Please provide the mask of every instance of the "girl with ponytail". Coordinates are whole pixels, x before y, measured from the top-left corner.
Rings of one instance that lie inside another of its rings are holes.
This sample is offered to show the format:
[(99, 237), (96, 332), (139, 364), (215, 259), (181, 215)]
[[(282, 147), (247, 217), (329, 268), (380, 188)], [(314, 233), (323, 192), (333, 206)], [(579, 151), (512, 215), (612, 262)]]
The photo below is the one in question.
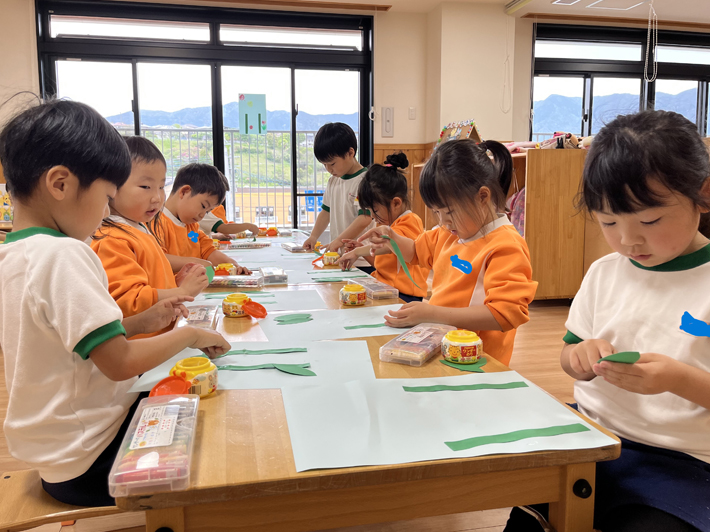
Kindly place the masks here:
[(533, 281), (528, 247), (503, 212), (507, 192), (513, 176), (511, 155), (502, 144), (490, 140), (477, 145), (472, 139), (448, 141), (438, 147), (422, 171), (420, 182), (420, 193), (425, 203), (439, 218), (439, 226), (415, 238), (404, 237), (385, 224), (366, 232), (359, 240), (371, 239), (371, 254), (391, 252), (395, 241), (406, 263), (433, 270), (432, 296), (428, 302), (412, 302), (384, 317), (387, 324), (394, 327), (408, 327), (425, 322), (443, 323), (477, 332), (487, 353), (505, 364), (510, 362), (516, 328), (529, 320), (528, 307), (535, 294), (537, 283)]
[[(384, 165), (374, 164), (369, 168), (358, 188), (358, 201), (362, 209), (369, 210), (375, 223), (388, 226), (392, 231), (406, 238), (415, 239), (424, 232), (422, 220), (409, 209), (408, 187), (406, 178), (402, 170), (408, 167), (409, 163), (405, 154), (401, 152), (387, 156)], [(339, 262), (343, 269), (350, 269), (358, 257), (364, 257), (375, 269), (371, 274), (377, 279), (399, 290), (400, 296), (405, 302), (420, 301), (426, 296), (429, 269), (418, 265), (408, 266), (413, 279), (411, 281), (399, 265), (396, 257), (383, 248), (374, 256), (370, 254), (371, 250), (369, 245), (365, 246), (354, 241), (344, 241), (345, 248), (351, 250), (343, 255)]]

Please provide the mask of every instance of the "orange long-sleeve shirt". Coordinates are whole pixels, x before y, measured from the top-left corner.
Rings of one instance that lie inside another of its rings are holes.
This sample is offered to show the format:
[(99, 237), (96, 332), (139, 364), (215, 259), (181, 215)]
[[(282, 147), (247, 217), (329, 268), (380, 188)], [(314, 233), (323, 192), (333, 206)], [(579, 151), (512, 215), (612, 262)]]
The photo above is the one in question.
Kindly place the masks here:
[(538, 284), (533, 280), (528, 247), (504, 214), (498, 219), (484, 227), (481, 232), (464, 242), (444, 228), (433, 229), (422, 234), (415, 242), (416, 255), (412, 262), (434, 270), (431, 304), (444, 307), (459, 308), (485, 304), (499, 324), (503, 331), (476, 331), (482, 340), (484, 350), (498, 360), (507, 365), (511, 359), (516, 328), (529, 320), (528, 305), (533, 299)]
[[(374, 263), (376, 270), (372, 275), (377, 279), (397, 289), (403, 294), (420, 297), (427, 297), (427, 277), (430, 269), (416, 265), (408, 265), (412, 277), (419, 288), (409, 279), (402, 268), (398, 266), (398, 261), (395, 255), (391, 253), (384, 255), (376, 255)], [(424, 232), (423, 223), (419, 216), (408, 210), (397, 218), (390, 226), (393, 231), (402, 236), (415, 240)]]
[(208, 258), (215, 250), (213, 242), (199, 227), (198, 223), (189, 224), (187, 225), (183, 223), (172, 213), (165, 206), (157, 224), (156, 232), (160, 237), (162, 241), (162, 249), (167, 254), (185, 257), (190, 257), (208, 260)]
[[(133, 316), (148, 309), (158, 302), (158, 289), (169, 289), (176, 288), (175, 278), (169, 263), (157, 241), (144, 227), (119, 217), (113, 216), (109, 218), (120, 227), (102, 227), (97, 233), (100, 239), (91, 241), (91, 247), (99, 257), (107, 274), (110, 293), (121, 309), (124, 317)], [(138, 336), (143, 337), (152, 336), (161, 332)], [(164, 330), (170, 330), (171, 326)]]

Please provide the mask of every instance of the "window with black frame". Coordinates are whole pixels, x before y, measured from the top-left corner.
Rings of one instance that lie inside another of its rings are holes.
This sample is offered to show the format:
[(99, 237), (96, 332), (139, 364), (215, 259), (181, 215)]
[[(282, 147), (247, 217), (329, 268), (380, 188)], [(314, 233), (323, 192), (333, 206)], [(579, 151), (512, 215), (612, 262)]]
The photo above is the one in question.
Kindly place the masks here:
[[(659, 33), (659, 47), (646, 51), (646, 31), (622, 28), (602, 28), (537, 24), (535, 30), (534, 55), (534, 73), (532, 93), (531, 141), (542, 141), (558, 130), (584, 136), (597, 133), (604, 125), (619, 115), (637, 112), (642, 109), (656, 109), (671, 110), (682, 114), (697, 125), (701, 135), (708, 135), (708, 83), (710, 79), (710, 41), (705, 34), (664, 31)], [(653, 81), (644, 80), (644, 67), (647, 55), (649, 62), (658, 61), (658, 78)]]
[[(110, 1), (38, 0), (38, 44), (43, 95), (71, 99), (92, 105), (124, 135), (143, 135), (155, 143), (166, 158), (169, 185), (180, 167), (191, 162), (214, 164), (227, 175), (231, 189), (226, 201), (228, 219), (241, 220), (243, 213), (261, 212), (257, 217), (272, 225), (308, 228), (314, 224), (329, 175), (313, 155), (313, 137), (321, 124), (344, 120), (358, 133), (360, 162), (365, 166), (372, 161), (372, 123), (367, 116), (372, 104), (372, 16), (263, 11), (185, 6), (140, 5)], [(291, 217), (296, 209), (304, 215)]]

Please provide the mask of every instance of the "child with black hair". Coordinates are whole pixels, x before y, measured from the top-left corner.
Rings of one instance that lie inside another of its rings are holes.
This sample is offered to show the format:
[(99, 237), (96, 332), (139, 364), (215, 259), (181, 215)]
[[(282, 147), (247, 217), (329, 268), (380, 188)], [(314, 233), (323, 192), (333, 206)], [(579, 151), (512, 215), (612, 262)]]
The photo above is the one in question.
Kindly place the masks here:
[[(584, 168), (581, 203), (597, 220), (608, 244), (615, 252), (594, 262), (588, 271), (570, 309), (561, 360), (562, 368), (576, 380), (574, 395), (579, 410), (623, 439), (620, 459), (596, 464), (595, 527), (605, 532), (640, 531), (710, 531), (710, 324), (710, 246), (708, 220), (710, 209), (710, 159), (696, 126), (680, 114), (662, 111), (649, 111), (619, 117), (604, 127), (594, 139)], [(632, 365), (599, 360), (604, 356), (626, 351), (639, 352), (641, 357)], [(507, 530), (536, 530), (519, 524), (514, 514)]]
[(225, 176), (214, 166), (201, 163), (191, 163), (180, 168), (176, 175), (170, 195), (166, 201), (162, 216), (151, 223), (151, 229), (158, 236), (162, 247), (174, 271), (178, 272), (189, 263), (197, 263), (206, 266), (212, 266), (224, 263), (234, 264), (239, 275), (250, 275), (250, 270), (239, 265), (236, 260), (215, 249), (212, 239), (201, 230), (199, 224), (206, 214), (211, 211), (224, 201), (228, 186)]
[[(205, 214), (204, 218), (199, 222), (200, 229), (208, 236), (221, 239), (229, 239), (229, 236), (246, 231), (250, 231), (255, 237), (259, 232), (259, 227), (254, 224), (248, 223), (236, 223), (228, 221), (224, 205), (220, 204), (212, 210)], [(229, 192), (229, 183), (226, 177), (222, 173), (225, 183), (226, 191)]]
[(323, 164), (330, 175), (323, 198), (322, 210), (318, 215), (316, 222), (310, 236), (303, 244), (304, 249), (309, 250), (313, 249), (322, 233), (330, 226), (331, 240), (325, 250), (338, 252), (342, 246), (345, 239), (355, 239), (372, 225), (371, 213), (359, 206), (357, 193), (361, 182), (367, 169), (363, 167), (356, 158), (357, 148), (357, 138), (351, 127), (343, 123), (329, 123), (322, 126), (315, 136), (313, 149), (316, 159)]
[[(127, 181), (119, 188), (109, 203), (111, 215), (102, 222), (102, 226), (92, 239), (91, 246), (100, 259), (108, 277), (109, 291), (126, 318), (142, 312), (161, 300), (176, 296), (195, 296), (209, 285), (204, 267), (196, 264), (186, 265), (178, 275), (180, 286), (176, 285), (176, 277), (156, 238), (149, 230), (146, 225), (159, 215), (165, 201), (166, 164), (162, 153), (151, 141), (143, 137), (136, 136), (125, 139), (132, 161), (131, 172)], [(173, 328), (170, 323), (166, 329)]]
[[(358, 198), (361, 207), (370, 211), (375, 222), (388, 226), (399, 235), (415, 240), (424, 232), (423, 224), (420, 218), (409, 210), (408, 187), (406, 177), (402, 171), (410, 165), (405, 154), (400, 152), (386, 156), (385, 165), (375, 164), (371, 165), (361, 182), (358, 191)], [(349, 270), (358, 258), (363, 256), (374, 268), (373, 277), (399, 290), (400, 296), (405, 302), (420, 301), (427, 295), (427, 278), (429, 270), (418, 265), (408, 266), (413, 282), (399, 265), (396, 257), (388, 252), (387, 248), (382, 248), (372, 257), (370, 245), (359, 244), (355, 241), (346, 240), (344, 248), (352, 248), (340, 258), (339, 263), (344, 270)]]
[(416, 240), (404, 237), (385, 225), (374, 228), (363, 235), (359, 240), (371, 239), (371, 254), (381, 249), (392, 250), (392, 242), (396, 242), (402, 253), (405, 262), (433, 269), (432, 295), (428, 303), (411, 301), (384, 317), (387, 324), (394, 327), (408, 327), (424, 322), (443, 323), (478, 332), (487, 353), (506, 365), (510, 362), (516, 328), (529, 320), (528, 307), (535, 294), (537, 283), (533, 281), (527, 245), (501, 210), (513, 175), (511, 154), (502, 144), (489, 140), (477, 145), (472, 139), (449, 141), (437, 148), (423, 170), (420, 179), (420, 192), (425, 203), (439, 217), (440, 226), (419, 236)]
[(108, 203), (131, 173), (131, 159), (125, 143), (117, 131), (93, 109), (81, 103), (60, 100), (44, 103), (17, 114), (0, 133), (0, 161), (14, 205), (14, 226), (5, 243), (0, 246), (0, 344), (3, 350), (6, 382), (9, 397), (4, 432), (11, 455), (39, 471), (45, 491), (60, 501), (79, 506), (105, 506), (115, 504), (108, 492), (108, 474), (137, 404), (138, 393), (127, 393), (139, 375), (155, 367), (187, 348), (200, 348), (212, 358), (229, 350), (230, 345), (215, 331), (184, 327), (153, 338), (127, 341), (126, 336), (163, 329), (181, 312), (179, 298), (165, 299), (147, 311), (126, 319), (109, 293), (106, 274), (97, 255), (83, 242), (95, 232), (104, 216), (108, 216)]

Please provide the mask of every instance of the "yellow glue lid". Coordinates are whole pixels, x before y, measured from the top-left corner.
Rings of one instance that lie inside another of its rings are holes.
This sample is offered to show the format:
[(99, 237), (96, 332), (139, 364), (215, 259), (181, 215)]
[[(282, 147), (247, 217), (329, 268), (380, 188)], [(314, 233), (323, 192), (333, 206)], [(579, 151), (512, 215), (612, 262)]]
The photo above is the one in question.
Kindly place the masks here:
[(217, 265), (215, 269), (222, 269), (229, 270), (233, 268), (235, 266), (231, 263), (221, 263)]
[(339, 254), (336, 252), (327, 252), (323, 255), (325, 256), (332, 257), (339, 257)]
[(348, 292), (356, 293), (365, 291), (364, 287), (360, 285), (354, 284), (346, 284), (342, 289), (343, 291)]
[(476, 342), (480, 340), (477, 334), (474, 332), (466, 330), (455, 330), (448, 332), (445, 336), (445, 338), (450, 341), (460, 343), (472, 343)]
[(250, 300), (250, 299), (246, 294), (242, 293), (234, 293), (227, 296), (224, 300), (225, 302), (238, 304), (242, 305)]
[(190, 380), (197, 375), (211, 371), (217, 367), (208, 359), (204, 357), (192, 357), (186, 359), (180, 360), (173, 368), (170, 373), (172, 375), (178, 375)]

